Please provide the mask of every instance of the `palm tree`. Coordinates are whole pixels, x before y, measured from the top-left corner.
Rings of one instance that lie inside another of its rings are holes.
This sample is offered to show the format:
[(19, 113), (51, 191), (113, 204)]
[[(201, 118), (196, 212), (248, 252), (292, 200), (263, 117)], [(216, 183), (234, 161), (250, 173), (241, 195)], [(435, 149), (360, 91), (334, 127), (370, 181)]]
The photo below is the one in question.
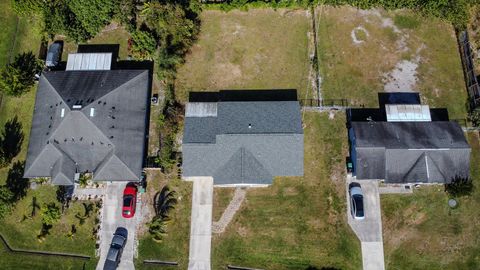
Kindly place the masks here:
[(86, 219), (90, 217), (91, 213), (94, 209), (94, 204), (92, 203), (83, 203), (84, 210), (84, 214), (77, 213), (75, 216), (78, 220), (79, 218), (79, 224), (82, 225), (83, 225)]
[(168, 186), (164, 186), (161, 191), (157, 193), (154, 197), (154, 206), (156, 217), (156, 218), (160, 218), (164, 220), (168, 219), (168, 215), (169, 211), (175, 208), (175, 204), (177, 203), (177, 199), (175, 198), (176, 192), (174, 191), (170, 191), (169, 187)]
[(162, 241), (163, 237), (167, 234), (166, 227), (166, 221), (163, 219), (159, 217), (154, 217), (150, 223), (148, 224), (149, 228), (149, 233), (151, 234), (154, 241), (158, 242)]

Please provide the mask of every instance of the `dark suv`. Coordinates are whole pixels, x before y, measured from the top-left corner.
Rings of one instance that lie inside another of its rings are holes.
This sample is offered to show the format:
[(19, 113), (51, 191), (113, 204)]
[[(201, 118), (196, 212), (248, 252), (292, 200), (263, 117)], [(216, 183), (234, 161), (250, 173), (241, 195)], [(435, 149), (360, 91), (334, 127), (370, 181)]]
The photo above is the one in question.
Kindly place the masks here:
[(128, 233), (127, 229), (126, 229), (122, 227), (118, 227), (115, 232), (109, 249), (107, 254), (106, 259), (103, 270), (113, 270), (117, 268), (121, 258), (123, 250), (127, 241)]

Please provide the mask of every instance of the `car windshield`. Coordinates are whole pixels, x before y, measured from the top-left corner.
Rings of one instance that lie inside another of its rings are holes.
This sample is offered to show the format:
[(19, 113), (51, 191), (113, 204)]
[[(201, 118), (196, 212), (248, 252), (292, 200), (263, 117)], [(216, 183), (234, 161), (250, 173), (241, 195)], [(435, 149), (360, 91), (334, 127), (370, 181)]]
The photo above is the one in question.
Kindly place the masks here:
[(131, 206), (132, 200), (133, 200), (133, 196), (132, 195), (128, 195), (124, 197), (124, 201), (123, 205), (124, 207), (128, 207)]
[(356, 207), (356, 216), (361, 217), (365, 216), (364, 215), (363, 197), (362, 195), (353, 195), (354, 202)]

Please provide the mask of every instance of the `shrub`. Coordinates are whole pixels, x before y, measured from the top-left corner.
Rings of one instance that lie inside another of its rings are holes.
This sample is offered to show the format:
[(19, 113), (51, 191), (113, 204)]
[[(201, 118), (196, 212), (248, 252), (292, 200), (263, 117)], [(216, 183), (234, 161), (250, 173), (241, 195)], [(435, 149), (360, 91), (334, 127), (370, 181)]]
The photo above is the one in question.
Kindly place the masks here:
[(474, 188), (472, 179), (469, 178), (455, 177), (450, 184), (446, 184), (445, 187), (445, 191), (451, 195), (453, 197), (457, 197), (466, 196), (470, 195), (473, 191)]
[(42, 208), (41, 207), (42, 213), (42, 223), (48, 227), (48, 226), (52, 226), (54, 224), (60, 219), (61, 215), (60, 208), (53, 202), (48, 204), (44, 204)]
[(157, 45), (155, 38), (150, 32), (141, 30), (137, 30), (132, 33), (131, 44), (131, 52), (133, 57), (137, 59), (143, 60), (148, 59), (152, 59)]

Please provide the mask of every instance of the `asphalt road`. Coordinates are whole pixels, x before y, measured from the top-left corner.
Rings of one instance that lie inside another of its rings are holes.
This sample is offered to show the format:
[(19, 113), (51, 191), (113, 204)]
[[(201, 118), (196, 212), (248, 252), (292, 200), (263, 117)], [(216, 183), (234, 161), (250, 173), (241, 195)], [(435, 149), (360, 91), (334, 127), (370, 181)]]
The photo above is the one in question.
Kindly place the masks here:
[(102, 270), (108, 250), (116, 228), (123, 227), (128, 230), (128, 238), (121, 259), (118, 269), (121, 270), (133, 270), (134, 268), (133, 259), (134, 253), (135, 231), (137, 219), (135, 217), (141, 212), (137, 205), (136, 213), (134, 218), (126, 219), (121, 216), (121, 208), (123, 196), (123, 191), (125, 187), (126, 183), (107, 183), (106, 196), (103, 205), (103, 210), (101, 236), (100, 258), (96, 270)]
[[(363, 267), (364, 270), (385, 270), (384, 260), (383, 241), (382, 232), (381, 213), (379, 193), (378, 184), (378, 180), (359, 180), (357, 181), (349, 175), (346, 182), (347, 202), (347, 209), (348, 223), (361, 242)], [(348, 192), (348, 185), (353, 181), (360, 183), (364, 196), (364, 201), (365, 219), (361, 220), (355, 220), (350, 213), (350, 204)]]
[(190, 243), (189, 256), (189, 261), (188, 270), (211, 270), (211, 264), (210, 260), (211, 250), (212, 218), (213, 183), (213, 178), (209, 177), (199, 177), (192, 180), (193, 182), (192, 208), (191, 217)]

